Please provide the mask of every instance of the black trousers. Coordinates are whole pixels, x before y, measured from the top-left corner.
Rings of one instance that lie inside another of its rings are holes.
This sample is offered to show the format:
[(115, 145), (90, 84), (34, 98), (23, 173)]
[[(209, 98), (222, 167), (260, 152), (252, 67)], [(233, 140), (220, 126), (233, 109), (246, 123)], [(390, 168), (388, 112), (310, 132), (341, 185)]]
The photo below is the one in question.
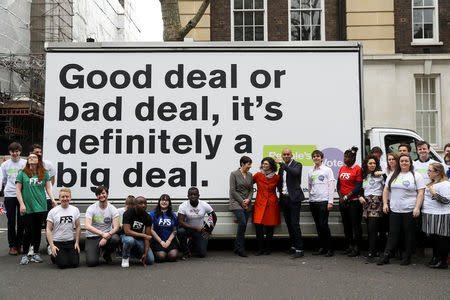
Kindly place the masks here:
[(433, 245), (433, 257), (435, 257), (444, 262), (446, 262), (449, 254), (450, 248), (450, 237), (444, 236), (434, 235), (434, 233), (431, 237)]
[(95, 237), (88, 237), (85, 242), (86, 262), (88, 267), (93, 267), (98, 265), (99, 261), (100, 251), (103, 250), (104, 257), (112, 254), (120, 243), (120, 238), (117, 234), (113, 234), (111, 237), (103, 247), (99, 247), (99, 243), (102, 238), (101, 236)]
[[(369, 253), (375, 254), (377, 252), (382, 248), (383, 242), (383, 221), (382, 217), (367, 217), (366, 220), (368, 236), (369, 248)], [(385, 244), (386, 240), (385, 242), (384, 240), (384, 246)]]
[(390, 225), (388, 238), (385, 251), (385, 254), (388, 255), (394, 250), (396, 249), (400, 241), (402, 231), (403, 233), (404, 247), (404, 251), (405, 255), (404, 258), (410, 258), (411, 256), (414, 243), (415, 230), (415, 226), (414, 219), (411, 212), (407, 213), (400, 213), (390, 212), (389, 226)]
[(327, 200), (322, 202), (310, 202), (310, 208), (315, 224), (319, 240), (320, 247), (328, 250), (332, 249), (331, 239), (331, 235), (328, 223), (329, 212), (327, 208), (328, 204)]
[[(255, 229), (258, 246), (258, 250), (261, 251), (265, 249), (270, 251), (271, 250), (274, 231), (274, 226), (269, 226), (261, 224), (255, 223)], [(264, 239), (264, 232), (266, 236)]]
[(22, 217), (24, 225), (23, 251), (26, 254), (29, 250), (30, 245), (32, 245), (35, 253), (38, 253), (39, 251), (41, 239), (41, 225), (45, 216), (46, 212), (38, 212), (36, 213), (32, 213), (23, 215)]
[(54, 245), (60, 250), (57, 253), (56, 257), (52, 258), (58, 267), (62, 269), (67, 268), (73, 268), (78, 267), (79, 263), (79, 255), (78, 251), (74, 248), (75, 242), (74, 240), (70, 241), (66, 241), (62, 242), (54, 241)]
[(359, 247), (361, 243), (362, 235), (362, 228), (361, 224), (363, 207), (359, 200), (350, 200), (344, 207), (340, 205), (340, 209), (344, 230), (345, 238), (348, 245), (350, 245)]
[(303, 244), (302, 235), (300, 227), (300, 214), (301, 202), (294, 202), (288, 197), (284, 196), (280, 196), (280, 203), (282, 207), (284, 216), (285, 222), (287, 226), (290, 238), (291, 243), (291, 247), (297, 250), (303, 250)]
[(18, 249), (22, 247), (23, 239), (23, 234), (24, 230), (23, 219), (20, 213), (20, 203), (16, 197), (4, 197), (4, 205), (7, 212), (7, 217), (8, 239), (9, 247), (12, 248), (14, 247)]

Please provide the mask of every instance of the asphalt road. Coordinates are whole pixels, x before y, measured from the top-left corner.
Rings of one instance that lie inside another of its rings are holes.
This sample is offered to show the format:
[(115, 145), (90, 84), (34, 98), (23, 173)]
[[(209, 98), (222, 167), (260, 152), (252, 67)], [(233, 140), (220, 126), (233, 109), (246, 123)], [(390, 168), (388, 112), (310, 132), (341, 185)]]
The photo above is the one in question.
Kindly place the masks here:
[[(145, 268), (134, 261), (129, 269), (122, 269), (118, 257), (111, 266), (103, 264), (94, 268), (86, 268), (84, 254), (81, 257), (81, 266), (76, 269), (60, 270), (50, 263), (49, 257), (43, 253), (44, 263), (40, 264), (19, 265), (20, 256), (8, 256), (6, 232), (0, 232), (0, 299), (119, 299), (123, 298), (146, 299), (152, 298), (165, 299), (304, 299), (369, 299), (373, 298), (404, 299), (449, 299), (450, 291), (450, 270), (432, 270), (424, 266), (425, 258), (412, 265), (403, 267), (394, 259), (390, 265), (382, 266), (367, 264), (363, 258), (349, 258), (338, 254), (331, 258), (311, 256), (311, 251), (306, 251), (305, 258), (293, 260), (281, 251), (276, 251), (270, 256), (251, 256), (243, 258), (234, 255), (231, 251), (231, 241), (212, 241), (208, 257), (201, 259), (197, 258), (171, 263), (156, 264)], [(280, 240), (277, 248), (284, 248), (286, 241)], [(45, 252), (43, 241), (41, 253)]]

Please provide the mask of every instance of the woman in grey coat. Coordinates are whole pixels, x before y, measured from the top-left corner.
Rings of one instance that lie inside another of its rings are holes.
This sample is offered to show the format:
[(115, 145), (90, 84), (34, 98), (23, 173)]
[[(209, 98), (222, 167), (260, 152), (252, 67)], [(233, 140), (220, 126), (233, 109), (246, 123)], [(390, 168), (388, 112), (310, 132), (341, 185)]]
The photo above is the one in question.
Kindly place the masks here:
[(240, 168), (230, 173), (229, 208), (235, 215), (238, 221), (238, 225), (234, 248), (234, 252), (241, 257), (247, 257), (245, 250), (245, 233), (249, 216), (251, 211), (251, 201), (253, 193), (253, 188), (252, 175), (249, 171), (252, 164), (252, 159), (244, 155), (240, 160)]

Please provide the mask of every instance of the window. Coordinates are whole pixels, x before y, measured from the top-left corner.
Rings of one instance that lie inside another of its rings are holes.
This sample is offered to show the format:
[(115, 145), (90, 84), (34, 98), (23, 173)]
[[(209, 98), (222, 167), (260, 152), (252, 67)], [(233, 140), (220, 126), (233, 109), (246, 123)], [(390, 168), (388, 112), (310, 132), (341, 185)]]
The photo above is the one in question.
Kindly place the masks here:
[(423, 43), (432, 42), (439, 42), (438, 9), (438, 0), (412, 0), (412, 22), (413, 38), (413, 42)]
[(431, 144), (435, 145), (439, 145), (440, 129), (440, 110), (439, 103), (440, 105), (439, 84), (439, 77), (423, 76), (418, 76), (415, 78), (416, 110), (416, 130), (423, 138)]
[(262, 41), (266, 40), (265, 23), (266, 23), (265, 2), (267, 0), (231, 0), (233, 4), (232, 9), (232, 22), (233, 26), (232, 35), (234, 41)]
[(324, 0), (290, 0), (290, 40), (293, 41), (325, 40), (324, 21)]

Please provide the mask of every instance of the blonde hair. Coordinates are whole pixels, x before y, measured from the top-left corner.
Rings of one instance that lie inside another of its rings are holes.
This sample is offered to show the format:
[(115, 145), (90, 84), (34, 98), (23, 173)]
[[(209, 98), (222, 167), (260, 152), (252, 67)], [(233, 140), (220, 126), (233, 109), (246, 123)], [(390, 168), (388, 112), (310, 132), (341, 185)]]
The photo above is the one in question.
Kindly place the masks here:
[(71, 196), (71, 189), (69, 188), (62, 188), (59, 190), (59, 194), (63, 193), (61, 192), (66, 192), (70, 194)]
[(427, 184), (427, 188), (428, 187), (441, 182), (446, 181), (448, 180), (446, 175), (445, 172), (443, 165), (442, 165), (439, 163), (431, 163), (429, 166), (433, 167), (436, 173), (437, 171), (438, 175), (438, 179), (431, 179), (431, 181)]

